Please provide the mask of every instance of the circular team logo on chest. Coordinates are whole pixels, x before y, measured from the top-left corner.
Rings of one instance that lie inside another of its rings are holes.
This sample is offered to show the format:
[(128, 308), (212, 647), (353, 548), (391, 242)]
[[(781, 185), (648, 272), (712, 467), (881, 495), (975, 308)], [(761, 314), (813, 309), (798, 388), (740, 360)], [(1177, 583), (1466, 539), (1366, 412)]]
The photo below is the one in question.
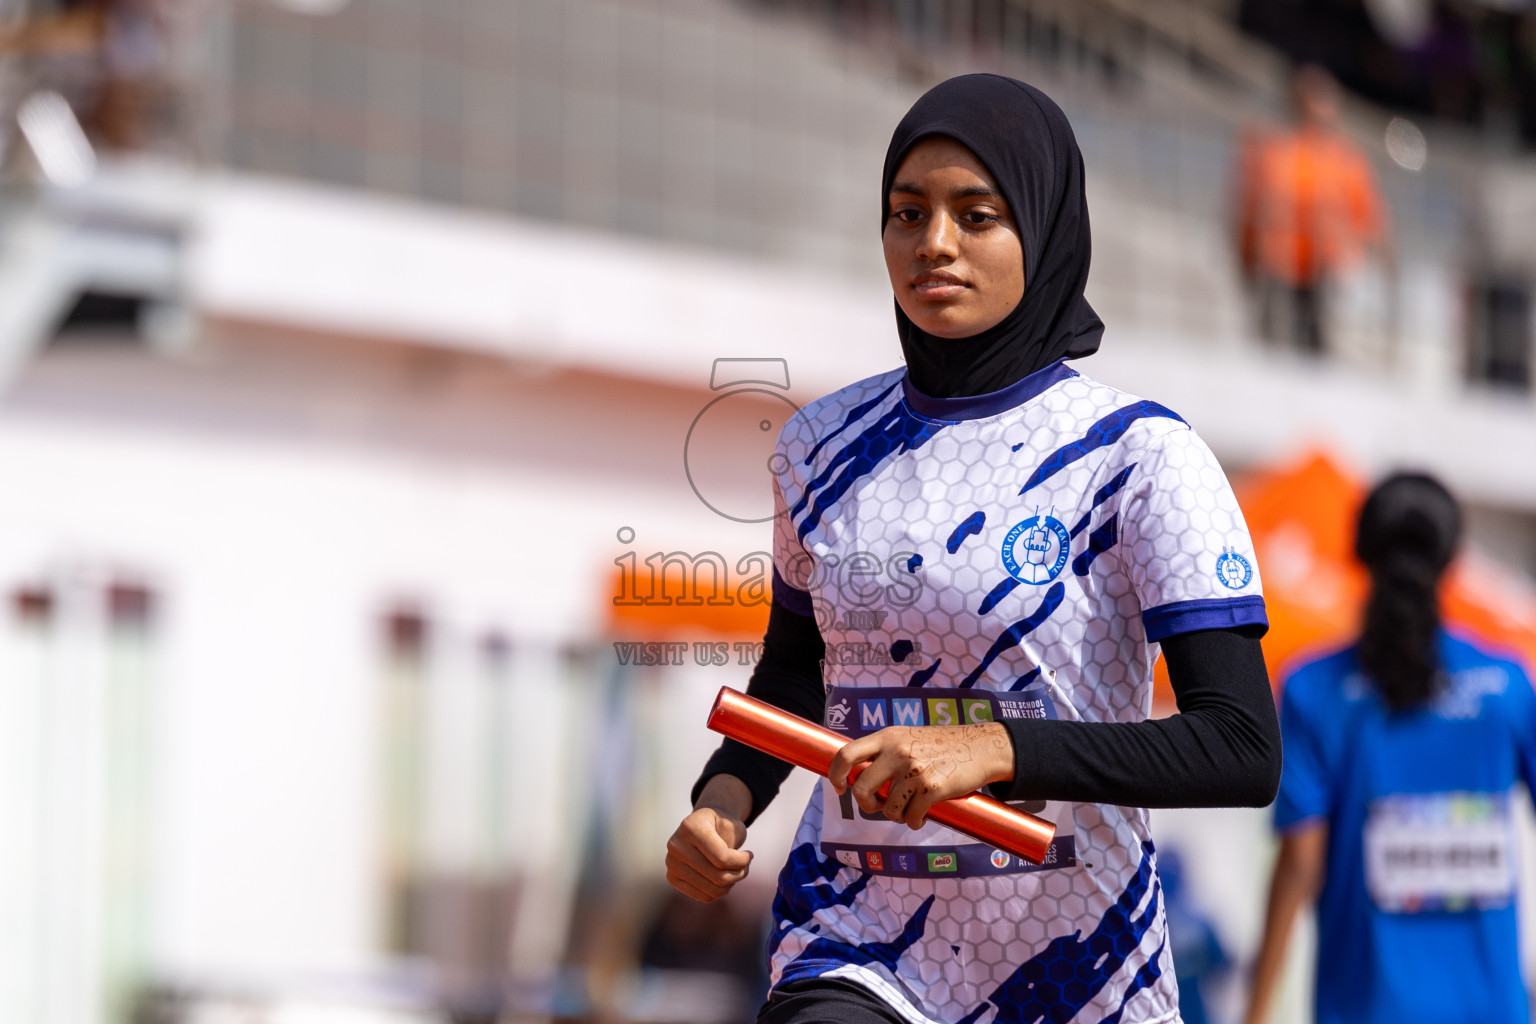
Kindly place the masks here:
[(1002, 561), (1009, 574), (1022, 582), (1033, 584), (1044, 584), (1056, 579), (1066, 565), (1070, 540), (1067, 530), (1062, 523), (1050, 515), (1041, 515), (1037, 514), (1014, 525), (1005, 536), (1001, 549)]
[(1251, 563), (1243, 556), (1231, 548), (1224, 548), (1222, 554), (1218, 556), (1215, 565), (1217, 579), (1223, 586), (1233, 590), (1243, 589), (1251, 582), (1253, 574)]

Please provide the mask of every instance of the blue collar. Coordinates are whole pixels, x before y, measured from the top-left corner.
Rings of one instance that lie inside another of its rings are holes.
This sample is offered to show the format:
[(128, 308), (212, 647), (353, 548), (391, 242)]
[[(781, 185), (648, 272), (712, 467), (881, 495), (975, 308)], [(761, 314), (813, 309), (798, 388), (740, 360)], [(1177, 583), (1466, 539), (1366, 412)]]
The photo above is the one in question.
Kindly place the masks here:
[(917, 391), (905, 374), (902, 381), (905, 399), (910, 408), (920, 415), (934, 420), (953, 421), (980, 419), (996, 415), (1021, 405), (1041, 394), (1059, 382), (1078, 376), (1076, 371), (1057, 361), (1000, 390), (979, 395), (948, 398), (935, 398)]

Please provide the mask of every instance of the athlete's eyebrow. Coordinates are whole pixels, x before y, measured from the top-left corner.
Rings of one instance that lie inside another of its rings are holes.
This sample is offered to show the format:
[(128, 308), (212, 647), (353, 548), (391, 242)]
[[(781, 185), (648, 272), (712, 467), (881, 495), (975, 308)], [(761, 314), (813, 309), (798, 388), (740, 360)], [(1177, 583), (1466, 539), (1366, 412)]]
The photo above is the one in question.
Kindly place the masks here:
[(921, 198), (926, 197), (926, 193), (920, 186), (915, 183), (902, 181), (898, 181), (893, 183), (890, 190), (892, 194), (897, 193), (910, 194)]

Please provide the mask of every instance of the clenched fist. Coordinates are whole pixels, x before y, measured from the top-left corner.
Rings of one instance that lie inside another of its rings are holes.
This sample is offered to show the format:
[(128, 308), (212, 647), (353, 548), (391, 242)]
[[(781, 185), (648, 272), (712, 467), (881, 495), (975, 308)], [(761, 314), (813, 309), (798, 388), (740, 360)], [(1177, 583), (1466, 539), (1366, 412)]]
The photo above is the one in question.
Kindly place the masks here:
[[(990, 783), (1014, 778), (1014, 755), (1012, 742), (1006, 728), (997, 722), (955, 726), (889, 727), (845, 744), (833, 759), (828, 776), (839, 796), (848, 788), (848, 774), (858, 763), (870, 762), (851, 786), (854, 798), (866, 813), (884, 813), (890, 820), (904, 822), (913, 830), (923, 828), (928, 812), (936, 803), (973, 792)], [(878, 792), (885, 783), (890, 783), (889, 793), (883, 799)]]
[(701, 902), (712, 902), (720, 898), (747, 875), (753, 854), (740, 848), (746, 837), (746, 827), (743, 820), (751, 811), (751, 796), (744, 783), (732, 776), (719, 774), (710, 779), (701, 793), (696, 809), (684, 819), (667, 843), (666, 878), (677, 891)]

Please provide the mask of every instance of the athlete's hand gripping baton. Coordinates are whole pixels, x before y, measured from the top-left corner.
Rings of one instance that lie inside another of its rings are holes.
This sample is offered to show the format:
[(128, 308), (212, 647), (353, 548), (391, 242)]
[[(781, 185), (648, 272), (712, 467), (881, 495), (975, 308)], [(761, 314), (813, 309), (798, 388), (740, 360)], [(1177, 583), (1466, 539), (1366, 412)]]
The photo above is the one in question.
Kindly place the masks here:
[[(720, 689), (708, 719), (709, 728), (744, 744), (825, 777), (836, 754), (848, 740), (829, 730), (725, 686)], [(977, 792), (937, 803), (926, 817), (983, 843), (1038, 864), (1043, 862), (1055, 834), (1055, 825)], [(864, 767), (858, 764), (848, 775), (852, 783)], [(888, 783), (878, 792), (882, 798), (889, 793)]]

